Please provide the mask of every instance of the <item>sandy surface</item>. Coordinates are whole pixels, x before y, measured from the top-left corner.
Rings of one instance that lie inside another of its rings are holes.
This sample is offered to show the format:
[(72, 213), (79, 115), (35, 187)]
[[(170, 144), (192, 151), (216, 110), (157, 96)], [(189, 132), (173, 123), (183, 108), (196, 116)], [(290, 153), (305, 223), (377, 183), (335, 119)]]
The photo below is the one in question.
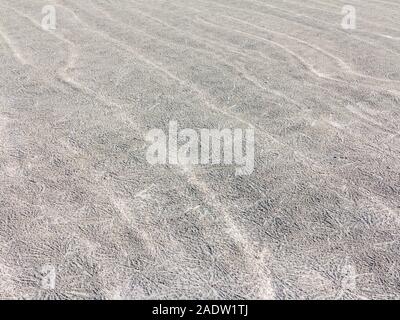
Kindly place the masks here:
[[(179, 298), (331, 299), (400, 298), (400, 170), (400, 1), (278, 0), (55, 0), (0, 0), (0, 298), (118, 299)], [(152, 128), (166, 128), (172, 119), (187, 128), (256, 128), (256, 161), (253, 175), (236, 177), (232, 166), (198, 165), (188, 170), (174, 166), (152, 166), (147, 163), (145, 134)], [(343, 4), (353, 4), (357, 10), (357, 30), (341, 29)], [(43, 5), (56, 5), (57, 29), (49, 32), (41, 28)], [(42, 283), (48, 269), (54, 268), (55, 284), (50, 288)]]

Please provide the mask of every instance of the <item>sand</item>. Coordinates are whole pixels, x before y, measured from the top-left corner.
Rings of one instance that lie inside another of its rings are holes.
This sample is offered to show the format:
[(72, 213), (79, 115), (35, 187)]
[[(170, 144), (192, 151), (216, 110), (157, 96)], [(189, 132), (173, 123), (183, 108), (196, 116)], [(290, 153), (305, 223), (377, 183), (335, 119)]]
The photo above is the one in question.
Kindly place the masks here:
[[(333, 0), (119, 0), (0, 0), (0, 299), (399, 299), (400, 295), (400, 2), (396, 0), (345, 1)], [(252, 175), (235, 176), (235, 167), (227, 165), (150, 165), (146, 160), (146, 133), (153, 128), (168, 128), (170, 121), (179, 121), (179, 128), (255, 128), (255, 166)], [(342, 29), (342, 7), (347, 4), (356, 8), (356, 29)], [(42, 30), (43, 6), (56, 7), (56, 30)]]

